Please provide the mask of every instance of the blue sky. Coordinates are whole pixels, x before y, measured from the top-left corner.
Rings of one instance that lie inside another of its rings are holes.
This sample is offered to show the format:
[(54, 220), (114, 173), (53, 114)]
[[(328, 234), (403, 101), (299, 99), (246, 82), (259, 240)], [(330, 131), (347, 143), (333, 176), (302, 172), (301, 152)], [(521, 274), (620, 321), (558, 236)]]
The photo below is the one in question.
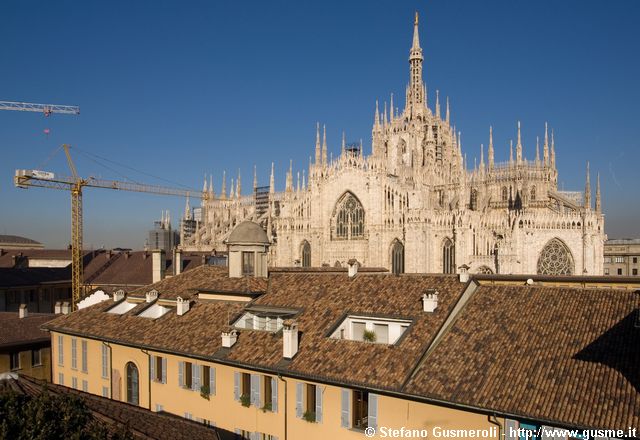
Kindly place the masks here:
[[(75, 156), (79, 174), (201, 188), (203, 175), (213, 173), (216, 191), (220, 189), (223, 169), (234, 176), (240, 168), (245, 194), (251, 189), (253, 165), (257, 165), (260, 184), (267, 184), (271, 161), (276, 163), (276, 186), (282, 189), (290, 157), (298, 170), (306, 165), (314, 147), (316, 120), (326, 124), (330, 151), (339, 152), (342, 129), (350, 141), (363, 139), (368, 152), (375, 100), (388, 100), (392, 91), (400, 108), (408, 76), (408, 59), (414, 10), (420, 11), (425, 78), (432, 104), (436, 88), (451, 98), (452, 120), (463, 134), (463, 149), (472, 165), (493, 124), (497, 161), (508, 158), (508, 140), (515, 137), (517, 120), (521, 121), (526, 156), (533, 158), (536, 134), (542, 136), (545, 120), (555, 129), (560, 188), (583, 190), (586, 161), (590, 161), (594, 186), (596, 172), (600, 172), (608, 237), (640, 236), (640, 203), (637, 196), (640, 137), (637, 132), (640, 96), (640, 1), (405, 1), (239, 2), (117, 1), (103, 2), (6, 0), (0, 3), (0, 60), (0, 100), (80, 105), (82, 115), (45, 117), (36, 113), (0, 112), (0, 233), (25, 235), (53, 247), (67, 246), (70, 233), (69, 194), (43, 189), (18, 190), (11, 185), (15, 168), (37, 168), (68, 174), (63, 154), (48, 157), (61, 143), (69, 143), (82, 150), (131, 167), (103, 167), (77, 152)], [(183, 199), (87, 188), (85, 195), (85, 247), (142, 247), (148, 230), (164, 208), (170, 210), (175, 224), (185, 204)], [(166, 180), (134, 172), (133, 167)]]

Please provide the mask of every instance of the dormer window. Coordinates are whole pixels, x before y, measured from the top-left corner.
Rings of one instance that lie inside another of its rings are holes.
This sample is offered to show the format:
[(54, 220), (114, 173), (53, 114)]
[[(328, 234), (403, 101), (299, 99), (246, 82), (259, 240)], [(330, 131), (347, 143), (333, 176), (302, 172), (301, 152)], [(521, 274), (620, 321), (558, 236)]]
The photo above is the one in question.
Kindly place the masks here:
[(137, 315), (144, 318), (156, 319), (161, 317), (165, 314), (169, 312), (172, 308), (164, 306), (155, 303)]
[(254, 276), (255, 271), (254, 268), (255, 253), (251, 252), (244, 251), (242, 254), (242, 276)]
[(355, 341), (360, 341), (384, 344), (395, 344), (412, 323), (410, 320), (395, 319), (350, 315), (343, 320), (332, 333), (330, 337), (336, 339), (343, 339)]
[(285, 320), (294, 316), (299, 312), (296, 310), (267, 307), (250, 307), (252, 308), (247, 308), (240, 318), (235, 321), (234, 327), (241, 329), (254, 330), (259, 330), (272, 332), (276, 332), (282, 329)]

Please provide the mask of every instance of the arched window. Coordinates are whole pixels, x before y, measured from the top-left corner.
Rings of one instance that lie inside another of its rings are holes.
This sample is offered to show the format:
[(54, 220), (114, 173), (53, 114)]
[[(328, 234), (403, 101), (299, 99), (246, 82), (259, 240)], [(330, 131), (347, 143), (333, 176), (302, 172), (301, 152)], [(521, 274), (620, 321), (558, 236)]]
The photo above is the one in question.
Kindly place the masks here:
[(447, 274), (451, 274), (456, 273), (455, 258), (455, 246), (452, 240), (448, 238), (446, 238), (443, 243), (443, 273)]
[(393, 243), (391, 247), (391, 263), (392, 273), (397, 274), (404, 273), (404, 246), (400, 241), (396, 239)]
[(508, 201), (508, 191), (507, 187), (502, 187), (501, 194), (501, 200), (504, 202)]
[(139, 377), (138, 368), (132, 362), (126, 363), (126, 384), (127, 388), (126, 393), (127, 402), (135, 405), (139, 405)]
[(530, 199), (531, 201), (535, 201), (536, 199), (536, 188), (537, 187), (533, 186), (530, 191)]
[(485, 265), (481, 266), (476, 270), (476, 273), (481, 274), (493, 274), (493, 273), (492, 269)]
[(310, 267), (311, 265), (311, 247), (308, 241), (304, 240), (301, 246), (301, 257), (302, 267)]
[(470, 208), (473, 210), (477, 210), (477, 202), (478, 196), (478, 192), (475, 188), (471, 190), (470, 201)]
[(537, 273), (545, 275), (572, 275), (574, 271), (574, 262), (570, 251), (564, 243), (557, 238), (553, 238), (545, 245), (540, 254), (537, 265)]
[(335, 238), (348, 240), (353, 239), (360, 239), (364, 238), (364, 225), (365, 213), (361, 203), (352, 193), (346, 192), (338, 201), (334, 210), (334, 224)]

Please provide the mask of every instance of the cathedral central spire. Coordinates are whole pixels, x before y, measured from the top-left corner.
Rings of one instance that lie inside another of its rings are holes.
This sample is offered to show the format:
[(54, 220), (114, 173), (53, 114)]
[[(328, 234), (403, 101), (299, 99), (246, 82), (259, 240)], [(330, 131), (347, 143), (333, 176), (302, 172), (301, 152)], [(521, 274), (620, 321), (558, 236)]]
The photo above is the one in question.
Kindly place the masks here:
[(413, 42), (411, 47), (409, 60), (410, 66), (410, 81), (407, 96), (407, 109), (411, 109), (413, 113), (420, 112), (426, 105), (426, 89), (423, 84), (422, 77), (422, 68), (423, 58), (419, 40), (418, 22), (418, 14), (416, 11), (414, 25)]

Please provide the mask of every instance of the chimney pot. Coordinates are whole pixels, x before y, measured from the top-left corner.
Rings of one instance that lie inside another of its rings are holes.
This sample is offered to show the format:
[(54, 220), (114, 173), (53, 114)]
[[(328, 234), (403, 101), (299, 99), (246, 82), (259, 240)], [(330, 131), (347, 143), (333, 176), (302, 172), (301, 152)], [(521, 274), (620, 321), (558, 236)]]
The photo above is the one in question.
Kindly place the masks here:
[(22, 319), (27, 317), (28, 316), (28, 312), (27, 305), (25, 304), (21, 304), (19, 308), (19, 318)]
[(358, 273), (359, 264), (357, 260), (355, 259), (351, 259), (347, 262), (348, 268), (348, 275), (351, 279), (352, 278)]
[(61, 301), (57, 301), (55, 304), (54, 309), (54, 313), (57, 314), (61, 314), (62, 312), (62, 303)]
[(433, 313), (436, 309), (438, 305), (438, 291), (431, 291), (431, 292), (423, 294), (422, 300), (423, 302), (423, 311), (426, 312)]
[(461, 283), (467, 283), (469, 280), (469, 274), (468, 270), (471, 268), (465, 264), (463, 264), (458, 268), (459, 270), (459, 279)]
[(179, 296), (178, 296), (176, 301), (177, 303), (177, 316), (181, 316), (188, 312), (190, 308), (190, 304), (189, 300), (186, 300)]
[(230, 348), (236, 343), (238, 334), (237, 330), (233, 329), (228, 329), (230, 330), (224, 331), (221, 333), (222, 343), (222, 347), (229, 348)]
[(148, 292), (147, 292), (145, 296), (147, 304), (148, 303), (150, 303), (156, 300), (158, 296), (158, 291), (154, 289)]
[(120, 289), (113, 293), (113, 298), (114, 302), (117, 302), (123, 300), (125, 296), (125, 294), (124, 290)]
[(71, 310), (70, 305), (70, 303), (65, 301), (65, 302), (62, 303), (61, 309), (61, 313), (67, 315), (65, 314), (69, 314)]

